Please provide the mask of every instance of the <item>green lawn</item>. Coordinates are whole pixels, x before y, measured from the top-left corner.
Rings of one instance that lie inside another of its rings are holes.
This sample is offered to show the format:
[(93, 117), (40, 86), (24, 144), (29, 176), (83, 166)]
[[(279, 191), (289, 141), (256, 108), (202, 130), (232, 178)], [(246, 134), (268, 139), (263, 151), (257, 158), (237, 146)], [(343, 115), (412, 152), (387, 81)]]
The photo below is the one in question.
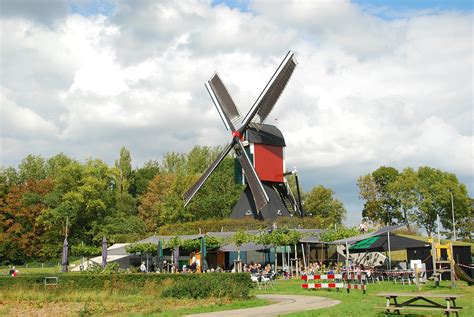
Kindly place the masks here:
[[(294, 313), (286, 316), (384, 316), (383, 310), (375, 309), (376, 306), (385, 306), (385, 298), (377, 297), (376, 294), (382, 292), (416, 292), (416, 285), (403, 285), (385, 281), (378, 284), (368, 284), (366, 295), (358, 290), (352, 290), (348, 294), (344, 289), (338, 292), (335, 290), (309, 290), (301, 288), (301, 280), (287, 280), (277, 281), (277, 285), (274, 289), (264, 290), (256, 290), (255, 294), (270, 293), (309, 295), (325, 297), (340, 300), (342, 303), (333, 307), (300, 313)], [(453, 291), (450, 287), (450, 282), (442, 282), (441, 287), (435, 288), (433, 282), (429, 282), (427, 285), (423, 286), (421, 292), (444, 293), (462, 294), (464, 296), (457, 301), (457, 305), (463, 307), (460, 316), (474, 316), (474, 307), (473, 303), (474, 297), (474, 286), (469, 286), (464, 282), (457, 282), (457, 286)], [(432, 315), (424, 315), (420, 312), (409, 316), (430, 316)], [(443, 316), (443, 313), (437, 313), (431, 316)]]
[[(205, 299), (199, 300), (160, 298), (160, 291), (150, 285), (145, 284), (142, 290), (135, 294), (126, 294), (114, 291), (44, 289), (43, 287), (33, 287), (29, 289), (21, 289), (5, 291), (0, 288), (0, 315), (28, 315), (32, 313), (48, 315), (85, 316), (93, 315), (102, 316), (176, 316), (193, 313), (252, 307), (267, 304), (265, 300), (255, 299), (243, 301), (231, 301), (227, 299)], [(367, 295), (357, 290), (352, 290), (349, 294), (344, 290), (337, 292), (333, 290), (306, 290), (301, 288), (301, 280), (278, 280), (275, 288), (267, 290), (252, 290), (253, 295), (268, 293), (310, 295), (338, 299), (343, 303), (333, 307), (301, 313), (295, 313), (287, 316), (384, 316), (383, 311), (374, 307), (386, 304), (385, 299), (375, 296), (379, 292), (395, 291), (400, 292), (416, 292), (416, 287), (412, 285), (403, 285), (390, 282), (383, 282), (379, 284), (368, 284)], [(458, 301), (458, 305), (463, 307), (460, 316), (474, 316), (474, 286), (468, 286), (463, 282), (457, 282), (457, 289), (451, 290), (448, 282), (443, 282), (440, 288), (435, 288), (431, 281), (423, 287), (422, 292), (447, 293), (463, 294), (462, 298)], [(423, 316), (420, 312), (410, 316)], [(441, 312), (431, 316), (442, 316)]]

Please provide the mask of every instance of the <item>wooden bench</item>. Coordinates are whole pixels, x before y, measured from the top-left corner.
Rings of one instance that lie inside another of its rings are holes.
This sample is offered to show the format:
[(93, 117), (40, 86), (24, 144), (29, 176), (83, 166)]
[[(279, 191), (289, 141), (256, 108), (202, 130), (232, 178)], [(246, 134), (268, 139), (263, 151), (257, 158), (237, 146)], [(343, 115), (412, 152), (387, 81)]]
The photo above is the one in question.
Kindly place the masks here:
[[(387, 312), (395, 312), (400, 313), (400, 310), (429, 311), (443, 311), (447, 315), (454, 312), (458, 317), (458, 313), (463, 307), (456, 307), (455, 300), (463, 295), (451, 294), (443, 294), (421, 293), (378, 293), (377, 296), (386, 298), (386, 306), (378, 306), (377, 308), (383, 309)], [(432, 299), (440, 299), (440, 298), (445, 300), (445, 305), (436, 302)], [(408, 299), (401, 303), (397, 302), (397, 298), (404, 297)], [(414, 303), (420, 300), (424, 302), (424, 306), (419, 303), (415, 304)]]

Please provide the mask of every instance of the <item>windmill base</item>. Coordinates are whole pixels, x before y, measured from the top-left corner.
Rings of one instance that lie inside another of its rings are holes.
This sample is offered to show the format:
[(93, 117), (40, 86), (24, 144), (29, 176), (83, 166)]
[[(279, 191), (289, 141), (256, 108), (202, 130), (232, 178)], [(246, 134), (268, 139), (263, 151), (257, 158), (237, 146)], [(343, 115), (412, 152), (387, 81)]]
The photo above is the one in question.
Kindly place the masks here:
[(287, 217), (292, 216), (280, 197), (280, 195), (274, 187), (270, 183), (262, 182), (265, 191), (269, 198), (269, 203), (259, 212), (257, 211), (250, 188), (247, 186), (234, 207), (230, 217), (235, 219), (248, 218), (252, 217), (259, 220), (271, 220), (280, 217)]

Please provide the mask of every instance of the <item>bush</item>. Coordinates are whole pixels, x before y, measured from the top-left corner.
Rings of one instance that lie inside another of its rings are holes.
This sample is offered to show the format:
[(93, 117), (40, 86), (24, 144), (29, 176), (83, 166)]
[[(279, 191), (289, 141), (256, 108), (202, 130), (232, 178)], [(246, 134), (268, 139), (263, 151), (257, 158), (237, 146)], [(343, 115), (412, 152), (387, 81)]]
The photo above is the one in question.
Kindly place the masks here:
[(195, 274), (189, 275), (189, 278), (178, 280), (162, 292), (162, 297), (187, 298), (202, 298), (215, 297), (222, 298), (220, 297), (234, 298), (249, 298), (249, 291), (252, 286), (251, 280), (249, 274), (225, 274), (216, 273), (212, 274), (197, 275)]
[[(235, 274), (225, 273), (193, 274), (90, 274), (59, 273), (59, 284), (58, 289), (65, 290), (90, 289), (97, 290), (103, 290), (121, 293), (129, 293), (150, 292), (151, 285), (155, 285), (156, 293), (164, 297), (178, 297), (199, 298), (216, 297), (239, 298), (248, 298), (252, 284), (249, 275), (244, 273)], [(28, 274), (15, 277), (0, 277), (0, 288), (25, 289), (36, 288), (41, 289), (44, 284), (44, 278), (51, 274)]]

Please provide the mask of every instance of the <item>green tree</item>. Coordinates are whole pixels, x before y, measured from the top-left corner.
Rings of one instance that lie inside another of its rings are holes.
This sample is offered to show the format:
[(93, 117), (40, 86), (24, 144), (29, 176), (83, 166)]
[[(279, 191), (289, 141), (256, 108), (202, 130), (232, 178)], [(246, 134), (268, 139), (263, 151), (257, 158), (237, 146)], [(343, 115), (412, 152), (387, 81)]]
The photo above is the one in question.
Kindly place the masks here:
[(147, 190), (149, 182), (161, 171), (160, 163), (155, 160), (150, 160), (145, 163), (142, 167), (140, 167), (133, 171), (133, 182), (131, 188), (131, 194), (135, 197), (145, 194)]
[(359, 234), (359, 230), (355, 227), (351, 227), (339, 226), (335, 229), (329, 229), (322, 232), (321, 231), (320, 237), (321, 241), (327, 242), (331, 242), (337, 240), (343, 239), (355, 236)]
[(390, 196), (390, 200), (396, 202), (393, 204), (398, 209), (397, 213), (399, 222), (404, 223), (408, 226), (412, 223), (416, 221), (417, 205), (419, 197), (417, 188), (418, 178), (417, 172), (410, 168), (406, 168), (392, 181), (386, 185), (386, 193)]
[(456, 227), (458, 229), (459, 235), (462, 239), (466, 241), (473, 242), (474, 230), (474, 199), (470, 198), (470, 210), (467, 216), (463, 217), (459, 217)]
[(120, 151), (120, 155), (119, 159), (115, 161), (115, 167), (113, 170), (115, 181), (115, 209), (117, 213), (128, 215), (136, 215), (137, 211), (136, 204), (136, 200), (131, 194), (132, 175), (131, 156), (130, 152), (123, 146)]
[(46, 178), (46, 162), (44, 158), (40, 156), (36, 155), (32, 155), (30, 154), (22, 160), (20, 164), (18, 169), (19, 179), (21, 183), (29, 180), (33, 180), (37, 181)]
[(323, 218), (330, 219), (332, 220), (332, 223), (340, 224), (345, 217), (346, 211), (341, 201), (334, 197), (334, 193), (332, 190), (321, 185), (314, 187), (311, 191), (306, 194), (304, 202), (305, 213), (311, 213), (315, 216), (319, 216)]
[(244, 244), (250, 242), (251, 242), (253, 237), (246, 233), (247, 232), (242, 231), (238, 230), (240, 231), (235, 232), (231, 239), (231, 240), (237, 247), (237, 252), (238, 256), (237, 260), (240, 261), (240, 247)]
[(374, 178), (375, 183), (377, 184), (380, 195), (382, 202), (382, 207), (385, 214), (384, 219), (384, 223), (387, 225), (391, 225), (395, 223), (400, 218), (399, 207), (396, 200), (390, 195), (389, 186), (398, 177), (399, 173), (395, 168), (391, 167), (381, 166), (371, 174)]

